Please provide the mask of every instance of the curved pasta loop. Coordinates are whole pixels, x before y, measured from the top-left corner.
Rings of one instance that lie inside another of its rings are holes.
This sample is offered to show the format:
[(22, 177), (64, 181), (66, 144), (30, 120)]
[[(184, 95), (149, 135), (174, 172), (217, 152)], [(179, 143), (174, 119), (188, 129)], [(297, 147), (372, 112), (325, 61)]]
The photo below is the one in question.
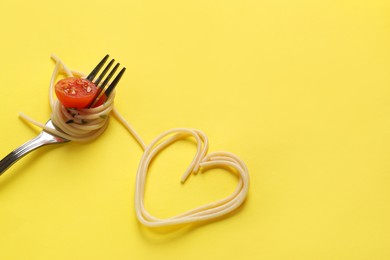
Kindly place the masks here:
[[(170, 130), (165, 132), (156, 138), (151, 144), (147, 146), (141, 159), (137, 174), (135, 194), (135, 205), (137, 217), (142, 224), (151, 227), (158, 227), (185, 224), (216, 219), (233, 211), (242, 205), (247, 195), (249, 187), (249, 177), (248, 170), (244, 162), (234, 154), (226, 152), (214, 152), (207, 155), (208, 147), (208, 138), (201, 130), (180, 128)], [(233, 193), (225, 198), (215, 202), (209, 203), (170, 218), (162, 219), (153, 216), (145, 209), (144, 202), (146, 179), (150, 164), (157, 155), (161, 151), (179, 140), (188, 138), (192, 137), (196, 140), (197, 150), (193, 160), (183, 175), (181, 180), (183, 184), (191, 173), (197, 173), (202, 167), (204, 171), (211, 168), (232, 168), (238, 173), (239, 181), (236, 188)]]
[[(55, 98), (54, 91), (54, 86), (57, 76), (62, 73), (69, 77), (74, 76), (83, 77), (85, 74), (69, 69), (57, 56), (51, 55), (56, 64), (50, 83), (49, 94), (49, 98), (52, 109), (51, 120), (61, 131), (46, 126), (21, 113), (20, 115), (29, 122), (51, 133), (70, 140), (81, 142), (86, 142), (96, 138), (105, 130), (108, 124), (109, 114), (113, 113), (116, 117), (135, 139), (144, 151), (137, 173), (136, 179), (135, 196), (135, 209), (138, 220), (143, 224), (150, 227), (168, 226), (173, 225), (185, 224), (216, 219), (233, 211), (242, 205), (245, 200), (248, 193), (249, 183), (249, 177), (248, 170), (244, 162), (234, 154), (226, 152), (214, 152), (207, 155), (209, 145), (207, 137), (202, 131), (195, 129), (178, 128), (167, 131), (158, 136), (147, 146), (142, 139), (129, 123), (121, 116), (114, 106), (115, 91), (114, 90), (105, 104), (95, 108), (83, 109), (75, 110), (67, 109)], [(153, 216), (144, 208), (144, 200), (146, 179), (150, 164), (160, 151), (166, 148), (179, 140), (188, 138), (190, 137), (194, 138), (197, 146), (197, 151), (193, 160), (183, 176), (181, 181), (184, 183), (191, 173), (196, 173), (201, 169), (206, 170), (212, 168), (225, 168), (234, 169), (238, 174), (239, 180), (236, 188), (232, 194), (223, 199), (193, 209), (173, 217), (162, 219)], [(70, 120), (75, 122), (69, 123)]]

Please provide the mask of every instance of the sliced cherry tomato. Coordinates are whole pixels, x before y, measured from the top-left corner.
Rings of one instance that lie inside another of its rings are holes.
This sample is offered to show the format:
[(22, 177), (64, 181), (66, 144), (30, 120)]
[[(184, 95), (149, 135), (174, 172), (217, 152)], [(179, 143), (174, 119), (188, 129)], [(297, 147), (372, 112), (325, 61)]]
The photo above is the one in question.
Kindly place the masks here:
[(61, 80), (57, 82), (55, 86), (55, 90), (57, 97), (62, 104), (66, 107), (71, 108), (75, 108), (79, 109), (87, 107), (93, 100), (97, 92), (97, 88), (95, 84), (89, 80), (75, 77), (66, 78)]

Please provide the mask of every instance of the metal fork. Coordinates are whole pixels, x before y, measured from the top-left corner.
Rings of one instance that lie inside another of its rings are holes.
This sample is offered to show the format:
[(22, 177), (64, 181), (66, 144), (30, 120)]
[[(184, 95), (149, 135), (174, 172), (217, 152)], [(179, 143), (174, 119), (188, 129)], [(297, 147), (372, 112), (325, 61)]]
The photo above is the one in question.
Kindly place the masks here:
[[(62, 143), (69, 142), (69, 140), (53, 135), (43, 130), (38, 136), (22, 145), (14, 150), (5, 157), (0, 161), (0, 176), (11, 166), (20, 159), (27, 154), (40, 147), (51, 144), (57, 144)], [(55, 127), (50, 119), (46, 124), (46, 126), (53, 128)]]
[[(0, 161), (0, 176), (11, 166), (20, 159), (24, 156), (38, 148), (51, 144), (59, 144), (69, 142), (69, 140), (63, 138), (47, 132), (43, 130), (38, 136), (22, 145), (14, 150), (6, 156)], [(122, 76), (125, 71), (125, 68), (123, 68), (109, 85), (105, 90), (105, 88), (114, 74), (118, 68), (120, 64), (118, 62), (116, 65), (102, 83), (101, 82), (108, 71), (114, 62), (113, 58), (94, 82), (94, 79), (98, 73), (109, 57), (107, 54), (98, 64), (86, 78), (91, 81), (99, 88), (98, 94), (104, 91), (104, 94), (108, 97), (111, 93), (118, 83)], [(51, 128), (57, 128), (50, 119), (45, 125)], [(92, 101), (91, 106), (96, 102), (100, 95), (96, 95), (94, 101)]]

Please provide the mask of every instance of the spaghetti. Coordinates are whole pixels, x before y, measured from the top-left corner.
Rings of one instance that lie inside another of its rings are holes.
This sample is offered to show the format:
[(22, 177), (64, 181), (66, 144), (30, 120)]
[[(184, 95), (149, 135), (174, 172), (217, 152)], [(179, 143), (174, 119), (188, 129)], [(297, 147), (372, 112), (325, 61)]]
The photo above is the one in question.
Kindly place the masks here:
[[(22, 118), (50, 133), (57, 135), (66, 139), (81, 142), (86, 142), (94, 139), (104, 132), (108, 125), (109, 119), (109, 114), (113, 113), (118, 120), (130, 133), (136, 140), (144, 152), (141, 159), (136, 176), (135, 199), (135, 209), (138, 220), (143, 224), (150, 227), (156, 227), (178, 225), (213, 220), (221, 217), (233, 211), (242, 205), (247, 196), (249, 187), (249, 177), (248, 170), (244, 162), (234, 154), (226, 152), (214, 152), (207, 155), (209, 144), (207, 137), (202, 131), (195, 129), (180, 128), (169, 130), (161, 134), (157, 137), (147, 146), (142, 139), (126, 120), (119, 113), (114, 106), (115, 90), (109, 97), (105, 103), (95, 108), (79, 109), (72, 109), (66, 108), (53, 96), (55, 81), (59, 74), (64, 74), (68, 77), (84, 77), (84, 74), (70, 69), (56, 56), (52, 54), (52, 58), (56, 63), (50, 82), (49, 95), (50, 105), (52, 109), (51, 119), (57, 129), (50, 128), (41, 123), (34, 120), (24, 114), (20, 114)], [(233, 193), (225, 198), (196, 208), (170, 218), (163, 219), (155, 217), (148, 212), (144, 205), (145, 189), (146, 179), (150, 164), (157, 155), (163, 150), (177, 141), (190, 138), (194, 138), (197, 146), (197, 151), (193, 160), (181, 178), (183, 184), (191, 174), (199, 172), (201, 170), (207, 170), (213, 168), (224, 168), (236, 172), (239, 178), (237, 186)]]

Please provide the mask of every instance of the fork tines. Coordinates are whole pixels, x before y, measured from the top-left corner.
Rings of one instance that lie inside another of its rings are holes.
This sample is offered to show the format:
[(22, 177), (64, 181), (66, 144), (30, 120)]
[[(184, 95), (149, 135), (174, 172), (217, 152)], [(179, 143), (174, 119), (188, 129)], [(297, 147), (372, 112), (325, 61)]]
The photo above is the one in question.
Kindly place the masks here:
[[(91, 107), (98, 101), (101, 96), (105, 94), (107, 98), (108, 98), (120, 80), (126, 69), (125, 67), (120, 70), (120, 71), (111, 83), (106, 87), (106, 86), (110, 81), (121, 64), (119, 63), (118, 62), (110, 72), (106, 78), (105, 76), (115, 61), (114, 59), (111, 60), (103, 70), (103, 72), (99, 75), (95, 81), (94, 80), (97, 75), (108, 59), (109, 55), (107, 54), (98, 64), (87, 77), (86, 79), (87, 79), (93, 82), (99, 89), (98, 93), (94, 100), (93, 101), (90, 106)], [(102, 79), (104, 81), (101, 83)]]

